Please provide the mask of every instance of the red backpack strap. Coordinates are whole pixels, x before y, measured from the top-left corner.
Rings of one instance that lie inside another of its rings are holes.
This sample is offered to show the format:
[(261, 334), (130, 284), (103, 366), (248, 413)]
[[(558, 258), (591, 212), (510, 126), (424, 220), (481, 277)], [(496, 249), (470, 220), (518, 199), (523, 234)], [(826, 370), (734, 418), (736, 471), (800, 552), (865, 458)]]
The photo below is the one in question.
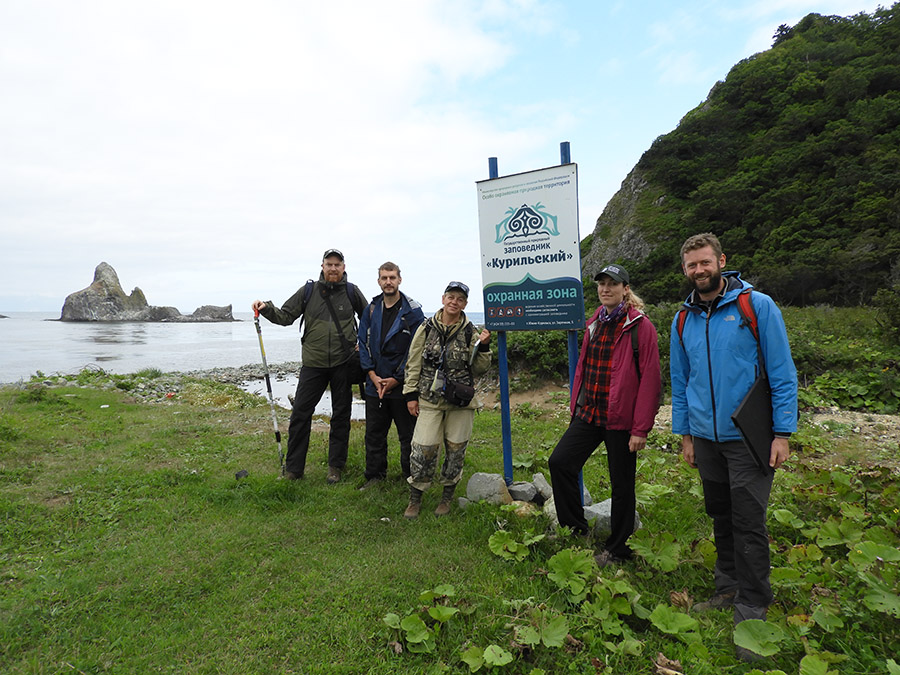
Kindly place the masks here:
[(684, 346), (682, 337), (687, 315), (687, 308), (683, 308), (678, 311), (676, 328), (680, 343), (684, 350)]
[(751, 301), (751, 295), (752, 289), (748, 288), (741, 291), (737, 299), (738, 308), (742, 317), (742, 323), (749, 327), (755, 339), (759, 342), (759, 333), (757, 317)]

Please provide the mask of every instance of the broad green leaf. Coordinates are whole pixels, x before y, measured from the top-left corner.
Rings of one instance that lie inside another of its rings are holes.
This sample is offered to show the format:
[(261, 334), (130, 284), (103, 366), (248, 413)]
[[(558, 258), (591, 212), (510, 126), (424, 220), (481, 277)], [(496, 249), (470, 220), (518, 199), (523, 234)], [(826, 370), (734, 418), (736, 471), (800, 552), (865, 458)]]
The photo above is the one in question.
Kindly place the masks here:
[(587, 593), (586, 589), (588, 580), (595, 572), (596, 568), (591, 551), (585, 550), (562, 549), (548, 560), (549, 573), (547, 577), (562, 589), (568, 591), (571, 595), (571, 599), (575, 602), (579, 602), (584, 599)]
[(587, 599), (581, 606), (581, 612), (586, 616), (595, 619), (600, 620), (604, 619), (610, 615), (610, 608), (609, 603), (597, 600), (593, 601)]
[(458, 608), (440, 605), (428, 608), (428, 612), (431, 617), (437, 621), (443, 623), (447, 621), (459, 612)]
[(538, 645), (541, 641), (541, 637), (538, 631), (532, 626), (516, 625), (514, 632), (517, 641), (525, 645), (534, 646)]
[(450, 584), (442, 584), (435, 587), (434, 591), (438, 596), (449, 597), (455, 597), (456, 595), (455, 587)]
[(618, 644), (622, 654), (626, 655), (637, 656), (641, 654), (643, 646), (643, 643), (636, 639), (631, 637), (626, 637)]
[(492, 667), (505, 665), (512, 662), (513, 658), (512, 654), (497, 645), (493, 644), (487, 647), (484, 651), (484, 659), (485, 663)]
[(654, 626), (663, 632), (675, 635), (696, 629), (698, 625), (697, 620), (669, 606), (659, 604), (650, 615), (650, 619)]
[(874, 543), (870, 541), (860, 541), (852, 547), (848, 555), (850, 561), (855, 567), (865, 568), (870, 566), (879, 561), (892, 562), (900, 561), (900, 551), (897, 547)]
[(430, 653), (434, 651), (436, 646), (436, 643), (433, 636), (430, 636), (429, 638), (420, 642), (407, 642), (407, 650), (412, 653)]
[(512, 534), (503, 530), (498, 530), (489, 537), (489, 548), (495, 555), (508, 560), (515, 560), (522, 561), (528, 554), (528, 547), (517, 541), (516, 541)]
[(646, 506), (651, 504), (660, 497), (672, 493), (673, 489), (669, 486), (654, 484), (638, 483), (635, 487), (636, 504), (642, 506)]
[(837, 471), (830, 472), (831, 481), (836, 485), (841, 485), (845, 487), (850, 487), (850, 477), (845, 473)]
[(779, 626), (760, 620), (752, 619), (738, 623), (734, 630), (733, 639), (735, 644), (750, 650), (757, 654), (764, 656), (771, 656), (779, 651), (779, 643), (787, 637)]
[(568, 623), (564, 614), (550, 618), (549, 621), (542, 621), (541, 628), (541, 640), (546, 647), (561, 647), (563, 644), (568, 633)]
[(696, 549), (701, 555), (703, 559), (703, 563), (706, 568), (710, 570), (714, 569), (717, 558), (717, 552), (714, 542), (708, 539), (702, 539), (696, 544)]
[(900, 675), (900, 665), (893, 659), (889, 659), (886, 661), (886, 665), (889, 675)]
[(534, 463), (534, 458), (532, 455), (524, 453), (518, 453), (513, 455), (512, 463), (515, 468), (530, 468)]
[(821, 527), (816, 538), (816, 543), (821, 547), (840, 545), (850, 545), (860, 540), (862, 536), (862, 530), (858, 524), (848, 520), (837, 521), (835, 518), (829, 518)]
[(622, 621), (616, 617), (608, 617), (600, 621), (601, 631), (604, 635), (611, 635), (616, 636), (625, 634), (624, 625)]
[(636, 656), (640, 655), (643, 647), (643, 643), (631, 637), (626, 637), (621, 642), (617, 643), (606, 641), (602, 643), (608, 651), (619, 656), (626, 655)]
[(405, 634), (406, 642), (413, 643), (425, 642), (429, 637), (431, 633), (424, 622), (417, 614), (409, 615), (403, 618), (400, 625)]
[(892, 615), (896, 618), (900, 618), (900, 596), (889, 591), (878, 588), (874, 588), (863, 597), (863, 603), (870, 609)]
[(828, 664), (824, 661), (814, 654), (810, 654), (803, 657), (800, 663), (799, 675), (829, 675)]
[(388, 613), (382, 619), (385, 624), (391, 628), (397, 630), (401, 630), (400, 618), (398, 614), (392, 613)]
[(788, 584), (794, 583), (799, 581), (803, 578), (803, 574), (798, 569), (783, 567), (771, 569), (770, 578), (773, 583)]
[(629, 582), (624, 579), (619, 579), (615, 578), (611, 579), (606, 578), (599, 582), (613, 594), (621, 594), (630, 598), (637, 595), (637, 591), (633, 588)]
[(812, 618), (822, 629), (829, 633), (835, 630), (843, 627), (843, 620), (837, 615), (835, 611), (824, 606), (819, 606), (813, 611)]
[(860, 505), (847, 502), (843, 502), (840, 507), (840, 511), (844, 518), (860, 522), (866, 519), (865, 510)]
[[(867, 529), (865, 533), (866, 541), (896, 547), (897, 543), (896, 538), (892, 530), (882, 526), (874, 526)], [(890, 521), (892, 526), (896, 525), (898, 517), (900, 517), (900, 510), (894, 509), (892, 513), (885, 514), (894, 520)]]
[(626, 597), (616, 596), (612, 600), (610, 604), (611, 609), (618, 614), (623, 615), (632, 615), (632, 608)]
[(802, 529), (806, 524), (791, 511), (787, 509), (778, 509), (772, 512), (776, 520), (783, 525), (788, 525), (796, 529)]
[(640, 529), (629, 538), (629, 544), (633, 550), (655, 568), (665, 572), (675, 571), (679, 561), (681, 547), (675, 540), (671, 533), (651, 534), (647, 529)]
[(468, 665), (470, 672), (477, 672), (484, 663), (483, 650), (476, 646), (472, 645), (462, 652), (461, 656), (461, 660)]

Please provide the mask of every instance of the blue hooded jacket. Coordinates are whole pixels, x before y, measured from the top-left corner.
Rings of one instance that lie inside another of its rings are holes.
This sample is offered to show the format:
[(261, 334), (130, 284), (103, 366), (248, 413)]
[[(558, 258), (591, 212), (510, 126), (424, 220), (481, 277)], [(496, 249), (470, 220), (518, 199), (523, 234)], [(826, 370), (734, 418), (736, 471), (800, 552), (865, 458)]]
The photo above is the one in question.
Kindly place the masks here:
[[(418, 326), (424, 321), (424, 313), (419, 303), (400, 292), (400, 300), (401, 306), (386, 336), (383, 345), (381, 341), (383, 308), (383, 294), (376, 295), (364, 311), (359, 323), (358, 336), (360, 364), (363, 371), (374, 370), (377, 376), (384, 378), (394, 377), (400, 384), (384, 396), (391, 398), (402, 398), (402, 387), (409, 346)], [(365, 384), (365, 395), (377, 397), (377, 392), (370, 378), (366, 377)]]
[[(732, 414), (743, 399), (756, 379), (758, 366), (757, 344), (749, 327), (743, 326), (737, 298), (742, 289), (753, 287), (740, 279), (737, 272), (725, 272), (726, 289), (724, 295), (715, 301), (709, 314), (700, 306), (694, 303), (694, 293), (684, 303), (687, 313), (680, 342), (677, 329), (677, 314), (672, 324), (670, 342), (670, 369), (672, 388), (672, 430), (675, 434), (696, 436), (716, 442), (739, 441), (741, 436), (731, 419)], [(797, 427), (797, 373), (792, 359), (785, 326), (781, 312), (770, 297), (754, 290), (750, 297), (758, 320), (761, 346), (772, 393), (773, 429), (776, 433), (793, 433)]]

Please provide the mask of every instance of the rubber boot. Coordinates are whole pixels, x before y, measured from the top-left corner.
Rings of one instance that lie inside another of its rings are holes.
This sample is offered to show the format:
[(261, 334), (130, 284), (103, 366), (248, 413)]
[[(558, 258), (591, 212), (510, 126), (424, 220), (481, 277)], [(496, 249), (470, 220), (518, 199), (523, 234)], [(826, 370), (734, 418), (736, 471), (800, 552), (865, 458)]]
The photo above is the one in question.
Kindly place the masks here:
[(434, 513), (438, 517), (444, 516), (449, 514), (451, 506), (451, 501), (455, 490), (456, 484), (452, 485), (446, 485), (444, 486), (441, 500)]
[(421, 503), (423, 491), (416, 488), (410, 485), (410, 498), (409, 503), (403, 515), (406, 519), (414, 519), (418, 517), (421, 507)]

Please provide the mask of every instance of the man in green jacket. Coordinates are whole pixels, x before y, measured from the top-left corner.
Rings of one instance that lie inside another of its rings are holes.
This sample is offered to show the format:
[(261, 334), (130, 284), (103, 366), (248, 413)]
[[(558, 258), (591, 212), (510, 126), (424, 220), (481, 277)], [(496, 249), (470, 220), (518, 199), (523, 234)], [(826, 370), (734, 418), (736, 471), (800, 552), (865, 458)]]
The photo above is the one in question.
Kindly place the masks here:
[(285, 474), (286, 479), (295, 480), (303, 477), (309, 444), (312, 416), (326, 389), (330, 384), (332, 401), (328, 461), (328, 483), (338, 483), (347, 460), (352, 400), (352, 383), (359, 381), (359, 362), (356, 351), (357, 327), (355, 316), (360, 316), (367, 303), (365, 297), (357, 287), (347, 281), (343, 254), (338, 249), (328, 249), (323, 256), (322, 271), (317, 282), (307, 282), (278, 309), (271, 301), (254, 300), (251, 307), (273, 323), (289, 326), (299, 317), (306, 327), (301, 338), (302, 350), (302, 364), (289, 424)]

